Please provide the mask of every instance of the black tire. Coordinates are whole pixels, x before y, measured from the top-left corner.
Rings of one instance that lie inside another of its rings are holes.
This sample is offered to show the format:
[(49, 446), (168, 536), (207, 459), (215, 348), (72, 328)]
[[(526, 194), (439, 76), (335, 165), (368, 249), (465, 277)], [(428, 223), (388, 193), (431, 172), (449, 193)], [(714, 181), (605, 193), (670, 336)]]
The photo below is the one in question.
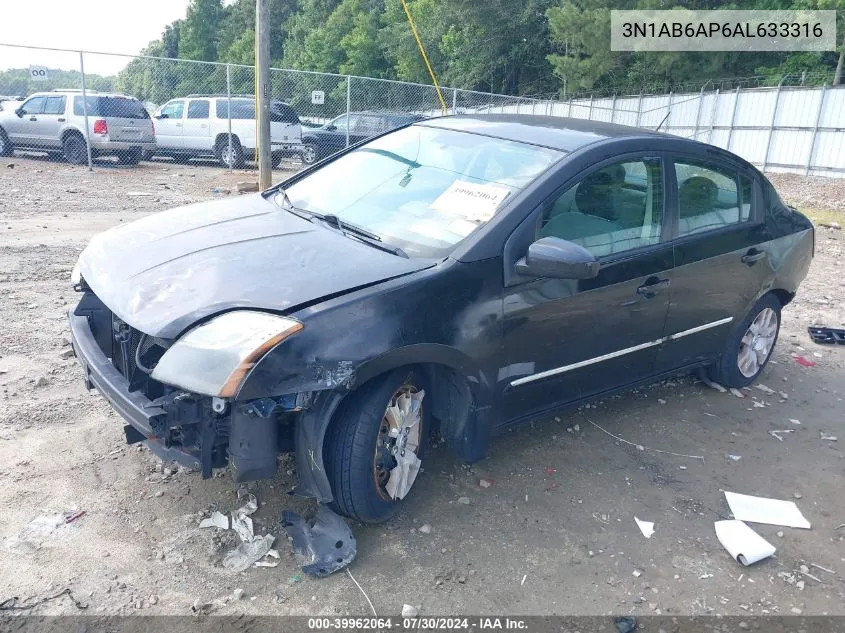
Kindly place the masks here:
[[(376, 447), (386, 408), (394, 396), (404, 387), (408, 386), (419, 391), (425, 390), (425, 382), (422, 373), (410, 367), (393, 371), (372, 380), (351, 394), (342, 402), (327, 431), (323, 453), (325, 467), (334, 498), (331, 506), (336, 512), (366, 523), (377, 523), (389, 519), (402, 501), (391, 499), (384, 488), (377, 483), (376, 458)], [(427, 395), (422, 400), (421, 426), (417, 456), (424, 459), (431, 427), (430, 407), (426, 401)], [(413, 486), (409, 494), (413, 494)]]
[(304, 142), (304, 148), (300, 156), (302, 161), (306, 165), (312, 165), (320, 160), (320, 151), (318, 145), (313, 142)]
[[(781, 322), (781, 303), (773, 293), (767, 293), (751, 309), (745, 319), (732, 330), (719, 361), (706, 370), (710, 379), (729, 388), (742, 388), (751, 384), (759, 377), (769, 360), (776, 344)], [(767, 351), (756, 354), (755, 364), (743, 371), (740, 367), (740, 353), (748, 346), (743, 341), (751, 325), (759, 317), (764, 318), (766, 310), (772, 310), (777, 321), (774, 327), (774, 337)]]
[(82, 165), (87, 163), (87, 150), (85, 142), (82, 136), (76, 133), (73, 133), (64, 138), (63, 145), (63, 153), (65, 158), (69, 163), (77, 165)]
[(231, 151), (232, 155), (231, 160), (228, 156), (229, 150), (229, 139), (228, 134), (220, 137), (215, 148), (215, 155), (217, 159), (223, 167), (242, 168), (245, 161), (243, 149), (237, 136), (232, 135), (231, 146)]
[(122, 150), (118, 151), (117, 154), (118, 163), (122, 165), (137, 165), (141, 159), (141, 152), (140, 148), (133, 148), (135, 149)]
[(12, 155), (14, 150), (13, 146), (5, 132), (1, 127), (0, 129), (0, 156), (6, 157)]

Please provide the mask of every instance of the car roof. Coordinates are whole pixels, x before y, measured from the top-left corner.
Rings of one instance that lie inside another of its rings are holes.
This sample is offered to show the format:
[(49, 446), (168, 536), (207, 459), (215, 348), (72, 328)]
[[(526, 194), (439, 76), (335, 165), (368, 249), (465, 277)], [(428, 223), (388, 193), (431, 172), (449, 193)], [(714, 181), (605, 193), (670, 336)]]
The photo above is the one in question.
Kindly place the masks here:
[(415, 125), (455, 130), (541, 146), (569, 153), (587, 145), (611, 138), (664, 137), (668, 135), (644, 129), (597, 121), (570, 118), (534, 115), (502, 114), (490, 114), (488, 115), (459, 115), (438, 117), (417, 122)]
[[(82, 90), (72, 89), (65, 90), (59, 89), (48, 91), (43, 91), (34, 93), (29, 97), (42, 96), (83, 96)], [(121, 93), (109, 92), (103, 92), (91, 91), (87, 91), (85, 96), (89, 97), (121, 98), (130, 99), (138, 101), (135, 97)]]

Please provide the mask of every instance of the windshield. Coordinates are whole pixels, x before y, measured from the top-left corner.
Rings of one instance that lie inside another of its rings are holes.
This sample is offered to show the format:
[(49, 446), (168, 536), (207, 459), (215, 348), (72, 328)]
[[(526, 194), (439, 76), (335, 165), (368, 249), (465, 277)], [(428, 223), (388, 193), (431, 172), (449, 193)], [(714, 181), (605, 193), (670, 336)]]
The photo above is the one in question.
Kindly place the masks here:
[(321, 214), (330, 214), (374, 233), (385, 243), (399, 247), (412, 257), (442, 257), (491, 218), (508, 198), (524, 187), (563, 154), (558, 151), (526, 144), (451, 130), (419, 126), (412, 126), (381, 137), (335, 160), (298, 181), (285, 190), (291, 203), (296, 208)]

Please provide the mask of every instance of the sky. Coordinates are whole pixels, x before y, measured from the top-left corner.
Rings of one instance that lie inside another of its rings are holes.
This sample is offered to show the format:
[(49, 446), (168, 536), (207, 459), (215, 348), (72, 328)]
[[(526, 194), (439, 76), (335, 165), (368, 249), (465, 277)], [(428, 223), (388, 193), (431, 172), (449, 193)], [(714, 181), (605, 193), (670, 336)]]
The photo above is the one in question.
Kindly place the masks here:
[[(188, 0), (145, 0), (141, 2), (126, 0), (39, 0), (32, 5), (26, 0), (0, 0), (3, 6), (0, 10), (0, 70), (40, 65), (67, 70), (79, 69), (79, 53), (51, 52), (12, 48), (1, 44), (13, 44), (132, 54), (137, 53), (152, 40), (159, 38), (166, 25), (185, 16)], [(99, 55), (85, 55), (85, 71), (98, 74), (114, 74), (128, 63), (128, 58)]]

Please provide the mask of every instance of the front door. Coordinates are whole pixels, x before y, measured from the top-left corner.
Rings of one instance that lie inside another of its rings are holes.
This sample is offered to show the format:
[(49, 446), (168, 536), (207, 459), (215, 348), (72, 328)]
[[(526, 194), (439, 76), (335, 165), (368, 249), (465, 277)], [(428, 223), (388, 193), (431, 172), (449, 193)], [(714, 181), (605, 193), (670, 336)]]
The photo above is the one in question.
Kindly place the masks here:
[(6, 126), (6, 131), (10, 140), (13, 145), (21, 145), (31, 147), (39, 145), (38, 128), (38, 122), (42, 112), (46, 98), (43, 96), (34, 96), (24, 102), (18, 109), (19, 116), (8, 119)]
[(156, 142), (158, 148), (166, 150), (180, 149), (182, 145), (183, 116), (185, 107), (185, 102), (180, 100), (178, 101), (172, 101), (163, 106), (155, 116), (156, 122)]
[(597, 278), (583, 280), (536, 278), (505, 287), (503, 349), (505, 365), (499, 372), (499, 384), (503, 394), (503, 422), (539, 412), (550, 407), (617, 388), (652, 374), (654, 370), (656, 351), (663, 336), (673, 264), (671, 244), (665, 241), (662, 159), (652, 157), (641, 157), (606, 163), (545, 203), (534, 239), (553, 236), (579, 244), (592, 253), (602, 264)]
[(47, 148), (61, 148), (60, 131), (61, 127), (66, 121), (65, 109), (66, 107), (66, 97), (61, 95), (45, 97), (45, 102), (42, 112), (38, 117), (37, 127), (36, 132), (39, 146)]
[(711, 359), (722, 351), (728, 333), (742, 319), (774, 272), (765, 245), (768, 238), (761, 216), (760, 189), (755, 178), (730, 164), (694, 158), (686, 159), (678, 157), (671, 169), (678, 200), (678, 227), (674, 250), (676, 266), (672, 285), (671, 300), (667, 321), (667, 334), (672, 337), (660, 351), (657, 361), (662, 368), (669, 370)]

